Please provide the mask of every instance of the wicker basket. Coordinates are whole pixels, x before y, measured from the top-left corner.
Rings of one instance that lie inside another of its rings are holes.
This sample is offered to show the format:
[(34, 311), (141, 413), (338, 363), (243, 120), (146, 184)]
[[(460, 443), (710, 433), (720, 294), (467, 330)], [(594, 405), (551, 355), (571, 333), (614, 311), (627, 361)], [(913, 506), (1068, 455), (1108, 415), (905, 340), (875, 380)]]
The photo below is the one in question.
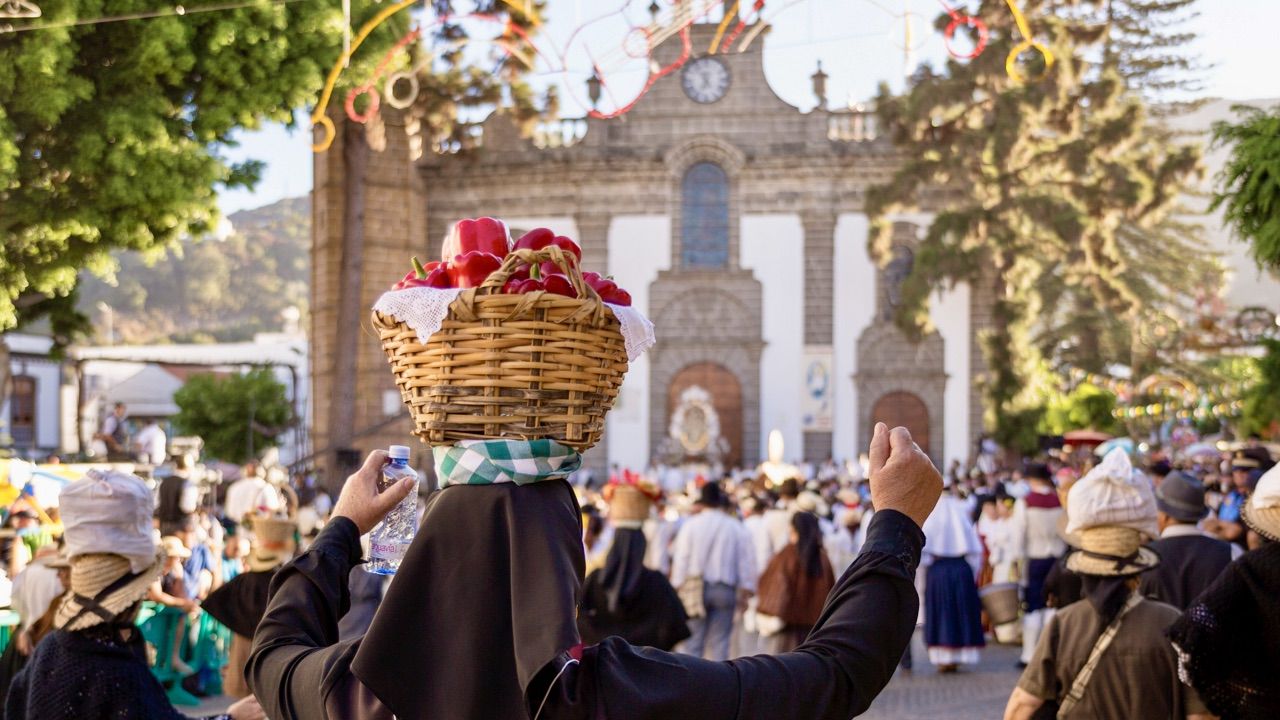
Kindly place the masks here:
[[(416, 436), (429, 445), (444, 445), (467, 439), (553, 439), (580, 451), (596, 445), (629, 363), (618, 320), (583, 279), (575, 260), (554, 246), (535, 251), (517, 250), (480, 287), (463, 291), (453, 303), (440, 329), (423, 345), (414, 331), (398, 319), (375, 312), (372, 318), (404, 401), (413, 416)], [(501, 287), (520, 263), (535, 264), (551, 261), (563, 270), (580, 297), (570, 298), (550, 293), (502, 294)]]
[(633, 523), (645, 521), (649, 516), (653, 500), (638, 488), (627, 485), (617, 485), (608, 499), (609, 505), (609, 519), (615, 523), (624, 522)]

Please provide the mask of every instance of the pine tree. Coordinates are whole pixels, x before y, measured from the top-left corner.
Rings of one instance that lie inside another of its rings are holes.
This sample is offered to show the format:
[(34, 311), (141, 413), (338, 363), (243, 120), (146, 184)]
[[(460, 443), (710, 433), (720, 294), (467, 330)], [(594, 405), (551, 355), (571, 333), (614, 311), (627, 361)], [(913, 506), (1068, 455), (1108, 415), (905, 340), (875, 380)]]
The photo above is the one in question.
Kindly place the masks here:
[(1238, 105), (1232, 109), (1244, 116), (1239, 123), (1220, 122), (1214, 125), (1215, 143), (1231, 145), (1231, 155), (1219, 178), (1220, 185), (1210, 209), (1223, 208), (1225, 222), (1232, 227), (1239, 238), (1251, 244), (1251, 254), (1259, 266), (1280, 272), (1280, 108), (1269, 111)]
[(1149, 131), (1149, 113), (1141, 97), (1126, 84), (1122, 63), (1101, 63), (1109, 27), (1093, 18), (1107, 0), (1078, 3), (1067, 0), (1039, 0), (1022, 4), (1036, 37), (1050, 47), (1058, 60), (1050, 69), (1033, 53), (1019, 61), (1028, 82), (1016, 82), (1006, 73), (1005, 57), (1022, 37), (1001, 0), (984, 0), (976, 12), (990, 25), (991, 41), (985, 53), (970, 61), (950, 61), (941, 75), (924, 68), (901, 97), (881, 89), (877, 113), (906, 159), (890, 181), (870, 192), (867, 209), (874, 219), (871, 250), (881, 257), (888, 246), (886, 214), (920, 205), (937, 212), (917, 251), (915, 267), (904, 285), (899, 324), (917, 330), (927, 325), (929, 293), (958, 281), (968, 281), (992, 296), (993, 327), (979, 338), (988, 367), (982, 381), (988, 424), (1004, 439), (1015, 438), (1039, 413), (1031, 382), (1041, 364), (1067, 349), (1095, 359), (1124, 352), (1124, 328), (1187, 303), (1188, 274), (1203, 271), (1184, 242), (1161, 244), (1155, 229), (1169, 217), (1186, 182), (1199, 171), (1199, 149)]

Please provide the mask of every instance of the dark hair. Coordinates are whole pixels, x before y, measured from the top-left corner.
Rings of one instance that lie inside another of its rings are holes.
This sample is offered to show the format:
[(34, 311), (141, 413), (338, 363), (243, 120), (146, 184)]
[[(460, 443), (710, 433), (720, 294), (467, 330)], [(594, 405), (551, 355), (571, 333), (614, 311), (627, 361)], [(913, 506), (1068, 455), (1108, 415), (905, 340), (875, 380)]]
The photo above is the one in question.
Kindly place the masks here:
[(808, 512), (796, 512), (792, 517), (791, 524), (797, 535), (797, 552), (808, 576), (815, 577), (821, 575), (822, 569), (821, 561), (822, 541), (818, 520), (816, 516)]

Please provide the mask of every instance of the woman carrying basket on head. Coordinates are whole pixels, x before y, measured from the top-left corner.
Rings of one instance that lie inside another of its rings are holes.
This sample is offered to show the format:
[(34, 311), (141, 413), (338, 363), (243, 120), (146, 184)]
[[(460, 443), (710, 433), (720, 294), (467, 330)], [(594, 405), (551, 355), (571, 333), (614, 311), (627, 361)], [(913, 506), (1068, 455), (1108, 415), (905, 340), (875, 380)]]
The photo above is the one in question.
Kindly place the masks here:
[[(611, 378), (617, 369), (600, 343), (623, 344), (614, 316), (627, 312), (602, 302), (559, 248), (514, 251), (481, 285), (456, 292), (440, 334), (410, 332), (381, 313), (377, 322), (406, 400), (414, 408), (418, 435), (433, 444), (440, 489), (429, 497), (420, 527), (366, 635), (339, 643), (336, 624), (348, 606), (346, 575), (361, 560), (360, 537), (411, 491), (411, 481), (376, 490), (386, 454), (375, 450), (344, 486), (329, 523), (306, 552), (278, 572), (246, 672), (248, 682), (273, 720), (470, 718), (710, 720), (744, 718), (844, 720), (863, 711), (888, 681), (911, 635), (919, 604), (912, 582), (923, 542), (920, 526), (938, 498), (942, 478), (905, 429), (877, 426), (870, 448), (872, 497), (878, 509), (861, 554), (836, 585), (808, 639), (790, 654), (715, 662), (634, 646), (615, 636), (584, 648), (574, 615), (582, 592), (584, 561), (580, 508), (565, 477), (580, 465), (579, 451), (593, 443), (617, 388), (592, 391), (590, 378)], [(500, 294), (522, 262), (531, 267), (548, 259), (564, 269), (580, 298)], [(435, 305), (427, 287), (408, 291)], [(394, 299), (401, 309), (413, 304), (407, 297)], [(593, 402), (602, 410), (578, 412)]]

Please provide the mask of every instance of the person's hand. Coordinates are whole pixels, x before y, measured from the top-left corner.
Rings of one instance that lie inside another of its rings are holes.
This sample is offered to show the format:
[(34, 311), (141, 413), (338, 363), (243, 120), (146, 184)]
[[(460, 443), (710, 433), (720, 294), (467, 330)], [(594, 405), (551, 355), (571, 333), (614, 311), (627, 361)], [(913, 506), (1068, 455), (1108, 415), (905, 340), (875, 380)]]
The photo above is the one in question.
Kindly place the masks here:
[(906, 428), (898, 427), (890, 431), (884, 423), (877, 423), (870, 445), (870, 481), (873, 506), (878, 510), (891, 509), (901, 512), (909, 517), (918, 525), (922, 525), (938, 501), (943, 486), (941, 476), (927, 456), (912, 439)]
[(741, 588), (738, 588), (737, 595), (736, 610), (740, 612), (745, 611), (747, 608), (750, 600), (754, 594), (752, 591)]
[(387, 460), (387, 453), (382, 450), (374, 450), (369, 454), (361, 468), (347, 478), (332, 512), (334, 517), (344, 517), (352, 521), (362, 535), (370, 531), (402, 500), (410, 493), (414, 485), (412, 478), (405, 478), (380, 493), (377, 488), (381, 475), (381, 469)]
[(190, 615), (196, 615), (200, 609), (199, 603), (195, 600), (191, 599), (183, 600), (182, 607), (185, 612)]
[(251, 695), (236, 702), (229, 707), (226, 714), (234, 720), (266, 720), (265, 714), (259, 703), (254, 696)]

